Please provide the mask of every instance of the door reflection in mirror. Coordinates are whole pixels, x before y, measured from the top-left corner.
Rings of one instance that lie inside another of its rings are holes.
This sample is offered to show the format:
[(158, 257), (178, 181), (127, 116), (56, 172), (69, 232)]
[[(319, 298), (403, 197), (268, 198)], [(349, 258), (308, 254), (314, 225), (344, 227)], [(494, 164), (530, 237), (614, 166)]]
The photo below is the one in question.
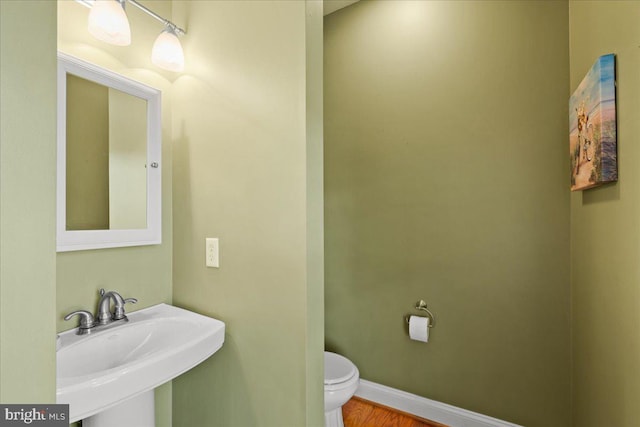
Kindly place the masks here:
[(71, 74), (67, 74), (66, 140), (66, 230), (138, 229), (147, 227), (147, 173), (146, 169), (147, 131), (147, 101), (129, 94)]

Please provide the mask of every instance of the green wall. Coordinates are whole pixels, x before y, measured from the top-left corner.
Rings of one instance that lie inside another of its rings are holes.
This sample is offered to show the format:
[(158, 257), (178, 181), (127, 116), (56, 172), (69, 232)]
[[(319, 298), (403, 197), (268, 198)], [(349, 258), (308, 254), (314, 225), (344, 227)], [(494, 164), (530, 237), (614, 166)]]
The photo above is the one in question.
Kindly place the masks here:
[(636, 1), (605, 1), (591, 2), (571, 1), (570, 6), (570, 43), (571, 91), (575, 89), (599, 55), (616, 53), (617, 71), (617, 122), (619, 182), (583, 192), (576, 192), (571, 194), (571, 234), (573, 383), (573, 425), (581, 427), (598, 426), (635, 427), (640, 419), (640, 301), (640, 272), (638, 268), (640, 256), (640, 172), (638, 168), (640, 160), (640, 3)]
[[(136, 297), (139, 302), (127, 310), (132, 311), (164, 302), (172, 302), (172, 201), (171, 98), (173, 73), (165, 72), (151, 64), (150, 55), (154, 40), (162, 29), (162, 25), (134, 7), (126, 8), (132, 31), (132, 44), (125, 48), (111, 45), (98, 41), (89, 34), (86, 26), (89, 9), (74, 1), (62, 0), (58, 2), (58, 50), (95, 64), (161, 90), (162, 98), (162, 244), (158, 245), (59, 253), (56, 258), (57, 272), (56, 277), (57, 285), (56, 326), (59, 332), (76, 326), (75, 322), (63, 322), (63, 316), (73, 310), (84, 309), (95, 311), (99, 297), (98, 288), (117, 291), (126, 297)], [(171, 383), (156, 390), (156, 418), (160, 426), (168, 426), (171, 422)], [(171, 17), (171, 3), (163, 1), (148, 1), (144, 3), (162, 16)]]
[(0, 142), (0, 403), (55, 403), (55, 249), (56, 75), (55, 35), (56, 27), (55, 3), (44, 1), (0, 1)]
[[(359, 367), (362, 378), (529, 427), (567, 426), (570, 422), (569, 235), (569, 187), (567, 98), (569, 93), (568, 2), (529, 2), (455, 1), (409, 2), (363, 1), (325, 17), (325, 249), (326, 347), (350, 358)], [(438, 320), (428, 344), (409, 340), (404, 319), (418, 299), (425, 299)]]
[[(174, 426), (323, 426), (322, 383), (323, 306), (322, 301), (322, 225), (320, 72), (321, 26), (320, 4), (297, 1), (223, 1), (201, 2), (173, 1), (175, 22), (188, 22), (188, 37), (184, 38), (185, 57), (189, 58), (184, 74), (174, 82), (173, 116), (174, 144), (174, 304), (226, 321), (227, 331), (224, 347), (214, 356), (174, 381), (173, 420)], [(206, 236), (220, 238), (220, 268), (205, 268), (204, 245)]]
[(322, 426), (324, 419), (324, 255), (324, 220), (323, 163), (323, 2), (316, 0), (306, 0), (306, 24), (305, 28), (306, 44), (306, 195), (307, 281), (307, 342), (306, 381), (307, 385), (306, 396), (306, 426)]

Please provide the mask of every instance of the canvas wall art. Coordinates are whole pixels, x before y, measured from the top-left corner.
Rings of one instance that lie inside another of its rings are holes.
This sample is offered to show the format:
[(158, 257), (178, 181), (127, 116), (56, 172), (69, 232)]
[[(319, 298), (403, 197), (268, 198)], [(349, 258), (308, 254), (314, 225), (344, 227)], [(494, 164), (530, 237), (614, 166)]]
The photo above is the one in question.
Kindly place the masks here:
[(616, 181), (618, 177), (617, 159), (616, 113), (615, 84), (615, 54), (600, 56), (571, 96), (569, 103), (571, 175), (571, 191), (584, 190), (606, 183)]

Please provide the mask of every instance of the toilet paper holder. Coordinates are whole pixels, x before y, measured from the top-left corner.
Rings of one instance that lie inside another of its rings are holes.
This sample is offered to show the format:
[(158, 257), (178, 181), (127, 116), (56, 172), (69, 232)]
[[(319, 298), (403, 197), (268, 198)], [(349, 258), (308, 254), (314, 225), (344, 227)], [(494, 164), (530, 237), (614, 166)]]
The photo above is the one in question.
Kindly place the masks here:
[[(431, 311), (427, 308), (427, 304), (424, 300), (420, 300), (416, 303), (415, 308), (416, 310), (420, 310), (426, 312), (430, 320), (429, 324), (429, 328), (433, 328), (435, 324), (435, 317)], [(408, 315), (404, 317), (407, 324), (409, 323), (410, 315)]]

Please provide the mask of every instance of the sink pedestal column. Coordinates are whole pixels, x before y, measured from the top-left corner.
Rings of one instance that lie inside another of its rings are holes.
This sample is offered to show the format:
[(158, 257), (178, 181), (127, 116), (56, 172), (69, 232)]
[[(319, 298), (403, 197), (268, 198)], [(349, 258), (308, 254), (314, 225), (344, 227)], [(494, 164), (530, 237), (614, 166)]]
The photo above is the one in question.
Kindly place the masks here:
[(115, 426), (122, 427), (155, 427), (155, 416), (154, 391), (153, 389), (126, 400), (119, 404), (96, 414), (81, 421), (84, 427), (111, 427)]

